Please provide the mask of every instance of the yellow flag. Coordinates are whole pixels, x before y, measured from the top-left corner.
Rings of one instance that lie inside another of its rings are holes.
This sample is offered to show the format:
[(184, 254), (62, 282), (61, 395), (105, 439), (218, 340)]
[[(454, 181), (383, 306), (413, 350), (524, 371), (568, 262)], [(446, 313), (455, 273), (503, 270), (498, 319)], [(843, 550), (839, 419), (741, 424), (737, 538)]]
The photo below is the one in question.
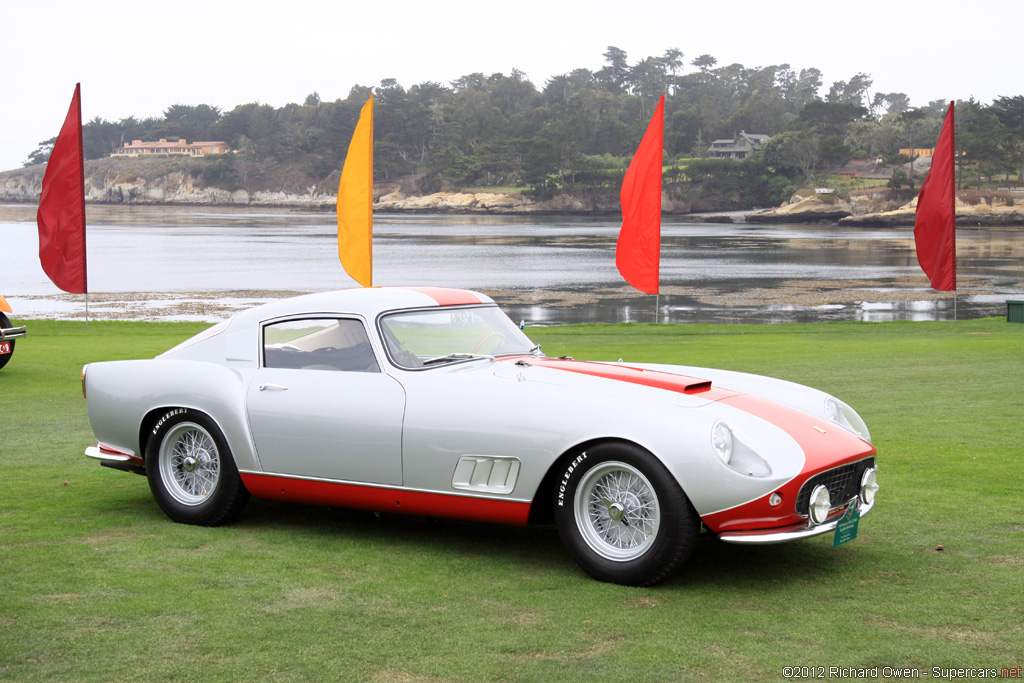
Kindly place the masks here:
[(352, 137), (340, 179), (337, 204), (338, 240), (339, 257), (346, 272), (364, 287), (372, 287), (372, 213), (373, 191), (373, 94), (362, 109), (358, 122)]

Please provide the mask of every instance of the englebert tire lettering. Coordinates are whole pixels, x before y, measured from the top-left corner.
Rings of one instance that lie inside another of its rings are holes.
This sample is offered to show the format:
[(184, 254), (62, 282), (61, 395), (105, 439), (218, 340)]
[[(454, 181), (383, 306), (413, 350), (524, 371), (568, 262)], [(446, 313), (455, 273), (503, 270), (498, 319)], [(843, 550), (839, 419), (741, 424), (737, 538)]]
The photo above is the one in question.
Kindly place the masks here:
[(584, 451), (571, 462), (562, 479), (559, 485), (558, 496), (558, 507), (564, 507), (565, 492), (570, 477), (573, 472), (587, 457), (587, 453)]
[(164, 423), (169, 419), (176, 415), (183, 414), (188, 412), (188, 408), (179, 408), (169, 412), (162, 417), (160, 419), (154, 426), (152, 431), (152, 435), (156, 435)]

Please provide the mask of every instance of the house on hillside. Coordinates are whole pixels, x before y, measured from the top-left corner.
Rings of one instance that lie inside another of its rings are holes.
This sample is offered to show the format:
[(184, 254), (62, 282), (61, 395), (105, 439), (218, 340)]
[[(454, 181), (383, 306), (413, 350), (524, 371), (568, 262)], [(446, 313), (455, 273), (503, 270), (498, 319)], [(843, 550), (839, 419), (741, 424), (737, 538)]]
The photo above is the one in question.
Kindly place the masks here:
[(208, 154), (218, 154), (230, 152), (230, 148), (224, 141), (197, 141), (190, 144), (183, 138), (175, 142), (169, 142), (165, 139), (161, 139), (157, 142), (144, 142), (140, 140), (134, 140), (130, 143), (124, 143), (123, 147), (115, 150), (110, 156), (128, 156), (132, 157), (154, 155), (178, 155), (198, 157)]
[(770, 135), (756, 134), (748, 134), (741, 130), (739, 135), (733, 139), (722, 139), (714, 141), (708, 151), (708, 156), (712, 158), (725, 158), (744, 159), (748, 158), (761, 149), (764, 144), (770, 139)]

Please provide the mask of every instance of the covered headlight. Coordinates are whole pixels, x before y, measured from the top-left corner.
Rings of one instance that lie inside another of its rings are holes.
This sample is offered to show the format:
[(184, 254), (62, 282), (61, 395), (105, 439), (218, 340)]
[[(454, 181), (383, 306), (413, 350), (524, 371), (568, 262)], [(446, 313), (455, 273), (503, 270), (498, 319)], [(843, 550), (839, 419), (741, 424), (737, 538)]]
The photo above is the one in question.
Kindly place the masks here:
[(711, 438), (712, 449), (722, 463), (739, 473), (757, 477), (769, 476), (772, 471), (770, 466), (754, 447), (750, 438), (742, 433), (735, 430), (723, 421), (719, 421), (712, 427)]
[(848, 405), (841, 401), (833, 397), (828, 397), (825, 402), (824, 411), (827, 418), (859, 436), (870, 443), (871, 437), (866, 424), (856, 411)]
[(809, 514), (812, 522), (817, 525), (825, 522), (831, 508), (831, 504), (830, 495), (827, 488), (823, 485), (818, 485), (813, 489), (809, 502)]
[(877, 481), (877, 468), (869, 468), (864, 471), (861, 479), (860, 492), (860, 497), (863, 503), (870, 505), (874, 502), (876, 492), (879, 488)]
[(717, 422), (712, 429), (712, 446), (715, 453), (724, 464), (728, 465), (731, 461), (733, 453), (733, 437), (731, 429), (723, 422)]

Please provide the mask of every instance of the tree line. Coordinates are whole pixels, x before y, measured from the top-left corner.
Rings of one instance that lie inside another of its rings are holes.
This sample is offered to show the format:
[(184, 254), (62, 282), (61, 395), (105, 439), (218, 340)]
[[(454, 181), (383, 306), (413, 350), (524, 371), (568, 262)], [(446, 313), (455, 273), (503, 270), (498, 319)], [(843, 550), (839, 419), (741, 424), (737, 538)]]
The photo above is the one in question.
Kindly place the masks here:
[[(261, 175), (286, 168), (312, 185), (339, 173), (362, 105), (375, 93), (375, 176), (378, 181), (414, 176), (422, 193), (449, 187), (502, 186), (524, 187), (540, 198), (564, 192), (602, 197), (614, 191), (661, 95), (665, 95), (666, 188), (682, 198), (715, 196), (724, 205), (765, 205), (784, 200), (792, 190), (854, 158), (882, 159), (895, 168), (907, 161), (898, 150), (934, 146), (948, 102), (939, 100), (914, 108), (904, 93), (874, 92), (872, 78), (863, 72), (825, 88), (818, 68), (795, 69), (787, 64), (750, 68), (737, 64), (719, 66), (714, 56), (703, 54), (687, 62), (678, 48), (631, 63), (625, 51), (611, 45), (603, 55), (604, 65), (595, 71), (582, 68), (550, 78), (540, 89), (522, 72), (465, 75), (447, 84), (429, 81), (405, 88), (394, 79), (385, 79), (373, 88), (356, 84), (344, 99), (324, 102), (315, 91), (302, 102), (278, 107), (254, 102), (223, 111), (214, 105), (170, 105), (161, 117), (108, 121), (98, 117), (83, 126), (86, 159), (103, 158), (132, 139), (224, 140), (237, 153), (207, 160), (203, 175), (209, 183), (234, 189), (258, 182)], [(1024, 96), (1006, 96), (986, 105), (971, 99), (957, 104), (960, 160), (977, 165), (981, 176), (1020, 176), (1024, 167)], [(762, 153), (747, 161), (705, 159), (712, 140), (734, 137), (742, 131), (773, 136)], [(26, 165), (45, 162), (54, 142), (48, 139), (29, 155)], [(894, 184), (913, 184), (915, 179), (895, 173)]]

